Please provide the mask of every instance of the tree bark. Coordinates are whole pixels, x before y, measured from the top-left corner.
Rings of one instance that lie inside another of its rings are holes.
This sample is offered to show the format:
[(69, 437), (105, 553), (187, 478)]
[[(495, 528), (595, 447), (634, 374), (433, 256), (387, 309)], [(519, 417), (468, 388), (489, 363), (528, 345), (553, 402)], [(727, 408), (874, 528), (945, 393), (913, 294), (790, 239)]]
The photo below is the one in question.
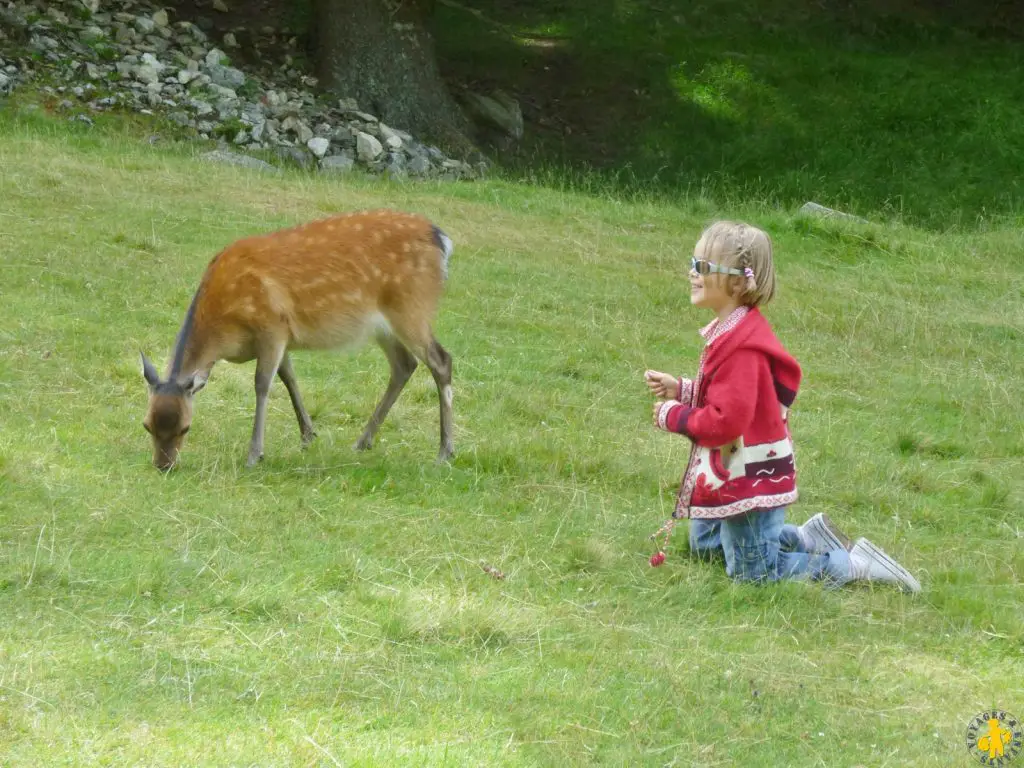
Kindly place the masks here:
[(390, 126), (408, 131), (420, 138), (434, 141), (450, 152), (470, 152), (469, 124), (439, 74), (433, 44), (425, 23), (433, 9), (434, 0), (314, 0), (312, 40), (318, 76), (323, 87), (338, 96), (355, 98), (362, 110), (372, 113)]

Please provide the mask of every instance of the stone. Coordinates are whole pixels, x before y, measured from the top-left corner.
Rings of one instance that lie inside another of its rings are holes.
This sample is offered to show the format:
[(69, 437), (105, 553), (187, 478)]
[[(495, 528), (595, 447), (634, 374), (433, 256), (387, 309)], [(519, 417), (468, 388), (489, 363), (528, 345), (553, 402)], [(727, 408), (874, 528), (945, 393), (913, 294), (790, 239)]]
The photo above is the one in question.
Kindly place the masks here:
[(235, 48), (239, 47), (236, 39), (234, 34), (228, 31), (223, 37), (223, 42), (225, 46), (231, 48)]
[(360, 131), (356, 136), (356, 143), (357, 155), (360, 160), (367, 163), (372, 162), (378, 158), (383, 152), (383, 148), (380, 142), (370, 134)]
[(323, 158), (326, 154), (330, 146), (330, 142), (328, 139), (321, 137), (315, 137), (308, 140), (306, 144), (310, 151), (319, 159)]
[(403, 178), (407, 175), (405, 157), (401, 152), (392, 152), (388, 154), (388, 159), (385, 168), (385, 172), (389, 175), (396, 178)]
[(229, 12), (228, 6), (221, 0), (214, 0), (213, 5), (214, 10), (223, 13)]
[(135, 79), (143, 83), (150, 84), (155, 84), (159, 82), (159, 72), (153, 67), (147, 64), (143, 64), (135, 68), (134, 73)]
[(524, 128), (523, 117), (519, 103), (509, 95), (500, 90), (494, 92), (490, 97), (472, 92), (467, 92), (464, 97), (469, 112), (479, 120), (498, 128), (511, 137), (518, 139), (522, 139)]
[(432, 172), (433, 167), (428, 158), (423, 155), (416, 155), (408, 162), (407, 169), (410, 175), (417, 176), (428, 176)]
[(320, 169), (322, 173), (337, 174), (342, 174), (350, 172), (354, 169), (355, 161), (352, 155), (345, 153), (324, 157), (320, 163)]
[(293, 146), (278, 146), (275, 150), (278, 157), (303, 169), (309, 169), (313, 162), (308, 152)]
[(234, 89), (238, 89), (244, 85), (246, 81), (245, 74), (236, 68), (225, 66), (218, 64), (208, 65), (207, 72), (212, 82), (218, 85)]
[(208, 67), (218, 65), (228, 58), (224, 52), (216, 48), (212, 48), (205, 56), (205, 62)]
[(79, 36), (83, 40), (88, 43), (94, 43), (102, 40), (106, 38), (106, 32), (101, 28), (93, 24), (82, 29)]
[(138, 31), (144, 35), (154, 32), (156, 25), (152, 19), (147, 17), (139, 16), (134, 19), (133, 24)]
[(122, 24), (117, 26), (115, 33), (115, 41), (121, 44), (125, 45), (133, 43), (136, 38), (136, 34), (134, 30)]
[(150, 53), (144, 53), (141, 58), (141, 63), (144, 65), (148, 65), (154, 68), (157, 72), (161, 72), (167, 67)]
[(194, 127), (195, 123), (187, 114), (183, 112), (175, 111), (168, 114), (168, 120), (183, 127)]
[(177, 81), (183, 85), (187, 85), (197, 78), (200, 74), (198, 72), (187, 69), (180, 69), (177, 74)]
[(161, 9), (154, 13), (151, 18), (155, 25), (162, 28), (168, 26), (169, 22), (168, 14), (166, 10)]
[(401, 148), (403, 144), (403, 140), (398, 134), (398, 133), (383, 123), (380, 123), (378, 127), (380, 132), (380, 136), (386, 146), (396, 150)]
[(309, 126), (296, 117), (288, 117), (282, 121), (281, 127), (282, 131), (292, 133), (297, 137), (300, 142), (304, 144), (313, 138), (313, 133)]
[(807, 201), (798, 211), (803, 214), (827, 218), (838, 218), (853, 221), (860, 223), (868, 223), (866, 219), (861, 218), (854, 215), (835, 210), (811, 201)]
[(206, 162), (212, 162), (231, 165), (275, 173), (280, 172), (276, 167), (260, 159), (223, 150), (218, 149), (202, 154), (201, 159)]

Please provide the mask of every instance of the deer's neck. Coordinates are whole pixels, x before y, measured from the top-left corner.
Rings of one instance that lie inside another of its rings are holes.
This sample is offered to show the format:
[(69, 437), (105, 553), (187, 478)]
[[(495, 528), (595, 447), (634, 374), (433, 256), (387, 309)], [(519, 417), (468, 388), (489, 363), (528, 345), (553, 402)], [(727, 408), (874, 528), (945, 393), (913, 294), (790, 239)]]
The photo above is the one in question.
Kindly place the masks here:
[(214, 361), (205, 361), (203, 337), (201, 329), (197, 328), (196, 317), (197, 306), (200, 299), (201, 285), (190, 304), (176, 339), (173, 356), (167, 372), (167, 379), (172, 380), (188, 375), (198, 370), (208, 368)]

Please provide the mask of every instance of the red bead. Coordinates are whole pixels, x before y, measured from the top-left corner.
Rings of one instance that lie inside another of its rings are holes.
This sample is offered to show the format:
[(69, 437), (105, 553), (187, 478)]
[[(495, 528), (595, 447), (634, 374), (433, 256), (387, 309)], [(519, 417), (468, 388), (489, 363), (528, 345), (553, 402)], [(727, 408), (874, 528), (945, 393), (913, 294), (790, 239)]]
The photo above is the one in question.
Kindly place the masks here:
[(659, 551), (652, 555), (649, 562), (651, 567), (657, 567), (663, 564), (665, 560), (665, 552)]

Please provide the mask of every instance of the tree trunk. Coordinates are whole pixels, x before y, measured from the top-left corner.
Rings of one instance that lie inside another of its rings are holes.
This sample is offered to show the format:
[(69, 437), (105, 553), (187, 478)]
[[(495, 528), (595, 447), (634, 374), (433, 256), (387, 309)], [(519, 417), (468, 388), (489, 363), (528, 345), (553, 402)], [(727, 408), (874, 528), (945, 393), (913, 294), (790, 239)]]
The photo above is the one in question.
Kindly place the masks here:
[(434, 0), (314, 0), (313, 28), (311, 32), (318, 75), (323, 88), (341, 97), (354, 97), (362, 110), (372, 113), (390, 126), (409, 131), (421, 139), (434, 140), (449, 152), (469, 152), (472, 148), (467, 121), (448, 91), (440, 75), (426, 21), (432, 11)]

